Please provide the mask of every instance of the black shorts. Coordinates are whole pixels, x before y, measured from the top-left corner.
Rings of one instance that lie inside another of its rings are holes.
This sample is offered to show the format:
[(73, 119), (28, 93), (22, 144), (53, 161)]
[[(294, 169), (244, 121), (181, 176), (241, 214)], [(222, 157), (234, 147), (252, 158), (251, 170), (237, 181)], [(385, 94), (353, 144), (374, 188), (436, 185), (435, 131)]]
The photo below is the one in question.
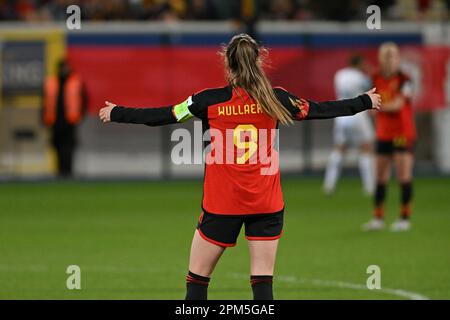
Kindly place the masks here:
[(223, 247), (231, 247), (236, 245), (236, 242), (243, 224), (245, 225), (245, 235), (248, 240), (275, 240), (281, 237), (283, 226), (283, 211), (271, 214), (232, 215), (211, 214), (203, 211), (200, 216), (197, 228), (201, 237), (210, 242)]
[(402, 138), (401, 139), (399, 138), (400, 139), (386, 140), (377, 140), (376, 143), (376, 152), (377, 154), (388, 155), (392, 155), (393, 153), (402, 152), (406, 152), (413, 153), (414, 151), (414, 141)]

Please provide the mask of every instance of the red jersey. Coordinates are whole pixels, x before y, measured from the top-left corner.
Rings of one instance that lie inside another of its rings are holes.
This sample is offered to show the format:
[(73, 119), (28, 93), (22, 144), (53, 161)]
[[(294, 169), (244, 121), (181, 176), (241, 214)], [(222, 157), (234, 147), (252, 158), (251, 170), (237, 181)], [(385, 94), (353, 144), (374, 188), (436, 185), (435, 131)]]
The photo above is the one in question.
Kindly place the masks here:
[[(207, 118), (211, 135), (211, 144), (205, 158), (206, 164), (204, 184), (203, 208), (208, 212), (219, 214), (249, 214), (272, 213), (282, 211), (284, 206), (281, 188), (278, 161), (278, 152), (275, 148), (277, 121), (265, 114), (255, 100), (248, 95), (243, 89), (238, 88), (231, 91), (231, 95), (228, 100), (209, 106)], [(232, 181), (232, 183), (225, 183), (225, 181)]]
[(391, 101), (399, 95), (404, 95), (404, 103), (400, 110), (396, 112), (377, 112), (376, 117), (376, 135), (378, 140), (387, 141), (398, 139), (405, 139), (409, 141), (414, 141), (416, 137), (416, 131), (413, 111), (412, 109), (410, 97), (411, 83), (409, 78), (400, 71), (396, 75), (386, 78), (380, 73), (375, 74), (373, 78), (373, 85), (377, 88), (377, 92), (381, 95), (382, 103), (387, 103)]

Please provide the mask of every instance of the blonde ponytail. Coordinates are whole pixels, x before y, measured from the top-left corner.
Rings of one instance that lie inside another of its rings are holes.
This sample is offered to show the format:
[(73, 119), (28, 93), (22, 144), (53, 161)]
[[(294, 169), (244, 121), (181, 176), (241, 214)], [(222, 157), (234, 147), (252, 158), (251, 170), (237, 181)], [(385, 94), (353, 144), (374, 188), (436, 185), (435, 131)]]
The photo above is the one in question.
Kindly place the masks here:
[(227, 46), (222, 50), (228, 67), (228, 80), (232, 86), (237, 86), (242, 88), (247, 91), (250, 96), (255, 99), (265, 113), (285, 125), (291, 124), (293, 120), (290, 114), (276, 97), (273, 91), (272, 86), (262, 67), (263, 60), (262, 56), (267, 50), (259, 46), (255, 40), (246, 34), (241, 34), (233, 37)]

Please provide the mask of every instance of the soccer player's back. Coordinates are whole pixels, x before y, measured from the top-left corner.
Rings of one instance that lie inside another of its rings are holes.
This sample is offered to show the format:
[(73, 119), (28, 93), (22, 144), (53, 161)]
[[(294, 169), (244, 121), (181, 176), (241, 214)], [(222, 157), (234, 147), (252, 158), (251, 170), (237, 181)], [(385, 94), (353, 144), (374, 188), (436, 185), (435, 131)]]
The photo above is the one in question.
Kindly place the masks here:
[[(278, 153), (273, 147), (275, 142), (277, 121), (267, 115), (256, 101), (243, 88), (227, 86), (223, 88), (205, 90), (193, 96), (199, 108), (190, 108), (201, 116), (201, 108), (208, 105), (203, 118), (204, 129), (208, 130), (211, 137), (211, 142), (206, 154), (206, 163), (204, 187), (203, 211), (218, 214), (249, 214), (279, 212), (284, 206), (281, 194), (278, 165)], [(224, 185), (223, 181), (231, 181)]]

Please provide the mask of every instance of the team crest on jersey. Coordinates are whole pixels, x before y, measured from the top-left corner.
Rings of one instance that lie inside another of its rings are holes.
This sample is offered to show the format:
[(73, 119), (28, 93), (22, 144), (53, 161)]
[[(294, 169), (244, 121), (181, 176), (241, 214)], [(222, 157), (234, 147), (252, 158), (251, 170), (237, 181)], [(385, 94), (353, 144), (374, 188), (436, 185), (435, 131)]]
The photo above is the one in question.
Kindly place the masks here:
[(296, 113), (295, 118), (298, 120), (302, 120), (306, 118), (309, 112), (309, 102), (303, 99), (292, 99), (290, 96), (289, 99), (292, 105), (299, 109), (299, 112)]

